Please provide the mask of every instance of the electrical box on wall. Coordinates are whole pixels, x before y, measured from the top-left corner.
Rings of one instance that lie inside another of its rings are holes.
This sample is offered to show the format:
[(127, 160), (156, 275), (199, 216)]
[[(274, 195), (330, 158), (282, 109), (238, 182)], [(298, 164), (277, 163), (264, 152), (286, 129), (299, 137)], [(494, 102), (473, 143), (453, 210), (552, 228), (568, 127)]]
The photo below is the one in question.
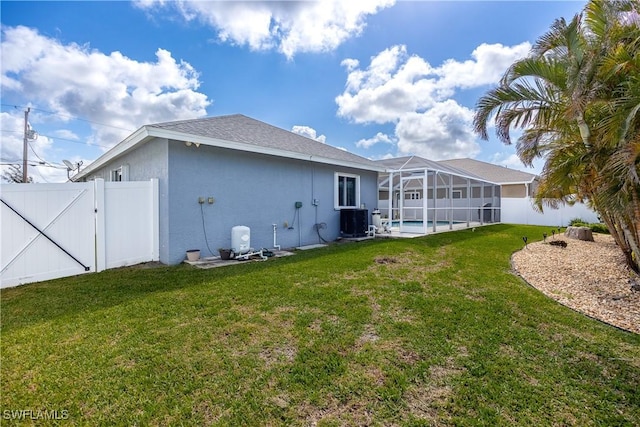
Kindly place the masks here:
[(302, 207), (302, 202), (297, 201), (296, 203), (295, 201), (295, 208), (298, 209)]

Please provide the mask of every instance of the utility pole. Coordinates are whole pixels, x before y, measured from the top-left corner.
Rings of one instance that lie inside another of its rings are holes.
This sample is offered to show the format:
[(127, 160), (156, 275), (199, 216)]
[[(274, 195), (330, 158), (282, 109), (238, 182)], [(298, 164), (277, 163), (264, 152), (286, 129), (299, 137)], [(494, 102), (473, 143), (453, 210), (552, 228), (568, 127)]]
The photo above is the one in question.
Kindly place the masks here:
[(22, 179), (22, 183), (28, 183), (27, 164), (27, 160), (28, 153), (27, 149), (28, 141), (28, 117), (30, 110), (29, 106), (24, 113), (25, 116), (24, 121), (24, 128), (23, 151), (23, 159), (22, 172), (23, 174)]

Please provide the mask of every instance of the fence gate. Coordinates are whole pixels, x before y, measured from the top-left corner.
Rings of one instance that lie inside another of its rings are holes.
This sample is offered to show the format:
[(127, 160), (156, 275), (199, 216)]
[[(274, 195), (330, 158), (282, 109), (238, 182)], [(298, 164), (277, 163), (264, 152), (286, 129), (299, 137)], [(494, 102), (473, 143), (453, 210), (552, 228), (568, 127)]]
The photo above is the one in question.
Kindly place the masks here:
[(2, 287), (95, 271), (94, 214), (94, 183), (69, 183), (67, 184), (25, 184), (3, 185), (1, 197), (2, 243)]
[[(21, 284), (98, 271), (108, 268), (158, 259), (157, 180), (140, 183), (123, 183), (121, 192), (116, 188), (107, 191), (110, 195), (105, 198), (105, 184), (101, 179), (94, 182), (54, 184), (8, 184), (0, 186), (0, 220), (1, 224), (0, 287), (4, 288)], [(119, 218), (116, 222), (106, 217), (110, 209), (105, 208), (105, 202), (127, 211), (127, 205), (121, 201), (128, 199), (139, 204), (134, 208), (147, 214), (143, 219), (132, 215), (130, 220)], [(136, 253), (124, 253), (116, 247), (116, 242), (121, 245), (123, 241), (136, 241)], [(131, 191), (136, 191), (135, 197), (131, 198)], [(118, 193), (124, 194), (119, 199)]]

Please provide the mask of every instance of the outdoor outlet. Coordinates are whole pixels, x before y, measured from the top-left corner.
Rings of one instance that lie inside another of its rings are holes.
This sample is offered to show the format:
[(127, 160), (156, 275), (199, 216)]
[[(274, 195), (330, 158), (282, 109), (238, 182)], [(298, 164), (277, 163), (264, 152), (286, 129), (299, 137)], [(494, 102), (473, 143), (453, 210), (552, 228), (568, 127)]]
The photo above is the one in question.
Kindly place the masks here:
[(208, 200), (208, 204), (213, 204), (215, 200), (214, 197), (209, 197)]
[(204, 197), (199, 197), (198, 199), (198, 203), (200, 204), (204, 204), (205, 200)]
[(318, 206), (319, 202), (319, 200), (317, 199), (313, 199), (313, 203), (312, 201), (313, 206)]

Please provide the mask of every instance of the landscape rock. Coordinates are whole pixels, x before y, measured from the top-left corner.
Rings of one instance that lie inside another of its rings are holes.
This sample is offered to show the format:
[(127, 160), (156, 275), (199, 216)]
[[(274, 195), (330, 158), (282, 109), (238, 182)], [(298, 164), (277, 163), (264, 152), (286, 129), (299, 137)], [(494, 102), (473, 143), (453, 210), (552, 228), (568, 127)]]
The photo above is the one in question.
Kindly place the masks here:
[(626, 264), (624, 255), (610, 235), (594, 233), (594, 242), (573, 241), (565, 248), (561, 250), (543, 242), (529, 243), (528, 248), (512, 254), (512, 267), (526, 282), (546, 295), (575, 310), (623, 329), (640, 334), (640, 292), (634, 291), (631, 285), (640, 283), (640, 277), (631, 270)]
[(594, 241), (592, 230), (588, 227), (582, 227), (568, 226), (565, 232), (565, 236), (570, 238), (575, 239), (586, 241)]

